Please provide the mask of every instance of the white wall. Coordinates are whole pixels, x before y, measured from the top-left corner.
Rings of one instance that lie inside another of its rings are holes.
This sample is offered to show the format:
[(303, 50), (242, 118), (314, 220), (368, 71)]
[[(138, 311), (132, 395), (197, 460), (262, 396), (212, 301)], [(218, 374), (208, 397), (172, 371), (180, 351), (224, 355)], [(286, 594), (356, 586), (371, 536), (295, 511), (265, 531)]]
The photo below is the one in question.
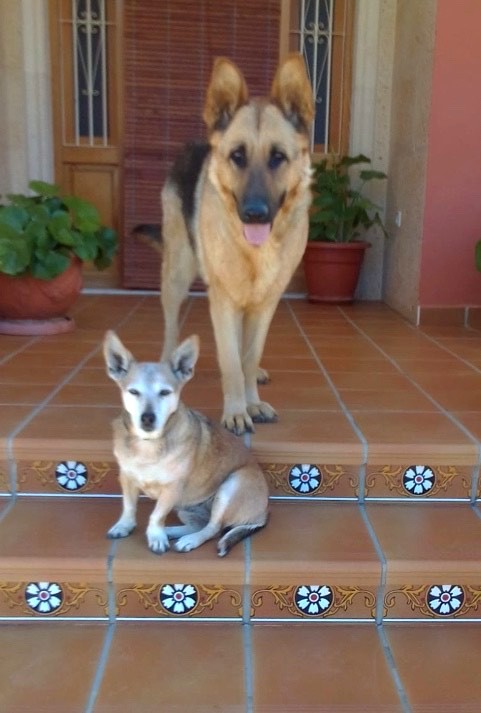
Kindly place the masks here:
[(54, 174), (50, 81), (50, 64), (48, 38), (48, 0), (0, 0), (0, 194), (26, 191), (29, 179), (52, 180)]
[[(357, 0), (354, 33), (353, 84), (351, 107), (350, 155), (363, 153), (372, 160), (372, 168), (388, 173), (391, 124), (391, 101), (397, 0)], [(362, 299), (378, 300), (382, 298), (383, 264), (386, 246), (384, 237), (379, 230), (372, 230), (368, 237), (371, 247), (366, 254), (356, 296)], [(377, 205), (386, 206), (387, 181), (375, 181), (369, 187), (369, 196)]]

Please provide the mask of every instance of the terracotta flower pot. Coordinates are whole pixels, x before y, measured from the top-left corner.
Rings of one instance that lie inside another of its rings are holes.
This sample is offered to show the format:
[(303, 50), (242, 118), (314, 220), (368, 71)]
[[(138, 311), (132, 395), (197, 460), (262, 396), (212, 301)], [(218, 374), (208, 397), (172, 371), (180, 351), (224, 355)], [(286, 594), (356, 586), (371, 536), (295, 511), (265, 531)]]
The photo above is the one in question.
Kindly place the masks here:
[(73, 258), (70, 266), (61, 274), (51, 280), (43, 280), (30, 276), (11, 276), (0, 273), (0, 317), (9, 320), (35, 320), (56, 318), (65, 316), (76, 300), (82, 287), (82, 262), (77, 258)]
[(340, 303), (352, 303), (365, 251), (371, 245), (367, 242), (340, 243), (309, 241), (304, 256), (304, 267), (307, 285), (308, 299), (311, 302)]

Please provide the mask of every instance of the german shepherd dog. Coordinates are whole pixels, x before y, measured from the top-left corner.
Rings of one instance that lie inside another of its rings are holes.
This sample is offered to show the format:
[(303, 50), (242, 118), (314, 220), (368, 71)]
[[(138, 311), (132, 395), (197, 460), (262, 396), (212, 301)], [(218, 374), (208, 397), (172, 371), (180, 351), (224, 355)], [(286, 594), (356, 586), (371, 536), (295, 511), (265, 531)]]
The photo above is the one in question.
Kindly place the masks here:
[[(108, 374), (120, 387), (124, 413), (113, 422), (115, 456), (119, 464), (123, 503), (121, 518), (107, 531), (110, 538), (127, 537), (136, 526), (136, 507), (140, 491), (157, 501), (146, 531), (149, 548), (159, 555), (169, 549), (169, 540), (176, 540), (174, 547), (177, 551), (188, 552), (224, 530), (217, 547), (219, 556), (225, 556), (233, 545), (264, 526), (267, 520), (268, 488), (262, 471), (242, 441), (227, 431), (219, 424), (213, 424), (200, 414), (187, 408), (180, 400), (181, 388), (192, 378), (199, 351), (199, 339), (195, 335), (183, 342), (164, 363), (138, 363), (111, 330), (105, 336), (103, 348)], [(165, 527), (165, 519), (171, 510), (176, 510), (182, 525)]]
[(252, 422), (271, 422), (277, 419), (276, 411), (259, 397), (257, 385), (261, 357), (270, 323), (280, 298), (302, 257), (307, 239), (311, 173), (308, 132), (314, 113), (313, 95), (302, 58), (291, 54), (279, 67), (273, 81), (270, 98), (249, 100), (246, 83), (239, 69), (228, 59), (218, 58), (214, 64), (206, 96), (203, 115), (209, 134), (209, 143), (189, 145), (175, 163), (162, 191), (163, 225), (162, 303), (165, 322), (163, 358), (168, 358), (178, 341), (178, 313), (193, 280), (198, 273), (208, 286), (209, 305), (222, 381), (224, 400), (222, 423), (237, 435), (254, 430)]

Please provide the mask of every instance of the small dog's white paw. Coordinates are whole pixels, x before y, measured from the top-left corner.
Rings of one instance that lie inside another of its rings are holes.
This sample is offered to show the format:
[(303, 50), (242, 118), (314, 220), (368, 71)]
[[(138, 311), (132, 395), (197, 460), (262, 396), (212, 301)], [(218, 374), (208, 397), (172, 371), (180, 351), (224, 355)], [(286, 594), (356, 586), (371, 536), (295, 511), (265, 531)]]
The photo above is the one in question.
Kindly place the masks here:
[(249, 404), (247, 408), (249, 415), (251, 416), (254, 423), (268, 423), (275, 422), (279, 419), (276, 411), (269, 403), (262, 401), (257, 403)]
[(235, 414), (224, 413), (222, 417), (222, 423), (224, 427), (238, 436), (240, 436), (247, 432), (251, 433), (255, 432), (252, 419), (247, 412), (243, 413)]
[(268, 384), (270, 381), (270, 377), (269, 372), (261, 367), (257, 367), (256, 379), (258, 384), (263, 385)]
[(174, 548), (179, 552), (188, 552), (198, 547), (199, 543), (197, 533), (193, 533), (195, 534), (186, 535), (182, 537), (174, 544)]
[(131, 521), (125, 521), (119, 520), (108, 530), (107, 535), (108, 538), (113, 539), (123, 538), (129, 536), (135, 528), (136, 523)]
[(167, 534), (164, 528), (158, 527), (153, 527), (149, 526), (146, 533), (149, 549), (156, 554), (162, 554), (169, 549), (169, 539)]

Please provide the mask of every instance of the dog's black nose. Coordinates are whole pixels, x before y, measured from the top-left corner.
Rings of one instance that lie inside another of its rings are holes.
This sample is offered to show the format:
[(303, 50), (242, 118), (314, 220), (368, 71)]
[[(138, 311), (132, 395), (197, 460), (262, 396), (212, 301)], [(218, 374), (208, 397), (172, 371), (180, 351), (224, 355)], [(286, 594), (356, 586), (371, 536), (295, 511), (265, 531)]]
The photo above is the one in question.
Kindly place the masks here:
[(260, 198), (251, 198), (244, 202), (242, 212), (242, 222), (250, 224), (262, 224), (271, 222), (271, 218), (269, 206), (265, 200)]
[(154, 413), (152, 412), (144, 412), (141, 416), (141, 423), (144, 430), (152, 430), (155, 424), (156, 417)]

